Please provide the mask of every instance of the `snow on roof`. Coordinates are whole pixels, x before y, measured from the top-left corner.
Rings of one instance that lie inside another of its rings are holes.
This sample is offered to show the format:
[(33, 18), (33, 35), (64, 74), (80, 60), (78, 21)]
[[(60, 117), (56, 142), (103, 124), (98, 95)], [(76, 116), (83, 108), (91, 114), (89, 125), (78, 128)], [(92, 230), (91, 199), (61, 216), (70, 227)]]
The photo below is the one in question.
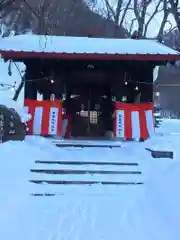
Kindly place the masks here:
[[(166, 60), (167, 56), (171, 56), (171, 60), (180, 59), (180, 53), (154, 40), (150, 40), (120, 39), (108, 39), (98, 38), (78, 37), (56, 36), (30, 35), (19, 35), (3, 38), (0, 41), (0, 52), (3, 56), (7, 56), (11, 57), (18, 53), (24, 57), (30, 57), (33, 53), (37, 58), (39, 52), (39, 57), (57, 57), (61, 58), (63, 54), (66, 55), (70, 54), (79, 55), (112, 55), (119, 59), (130, 59), (130, 56), (145, 55), (161, 55), (161, 60)], [(145, 59), (150, 60), (152, 60), (150, 56), (149, 57), (150, 59), (146, 56)]]

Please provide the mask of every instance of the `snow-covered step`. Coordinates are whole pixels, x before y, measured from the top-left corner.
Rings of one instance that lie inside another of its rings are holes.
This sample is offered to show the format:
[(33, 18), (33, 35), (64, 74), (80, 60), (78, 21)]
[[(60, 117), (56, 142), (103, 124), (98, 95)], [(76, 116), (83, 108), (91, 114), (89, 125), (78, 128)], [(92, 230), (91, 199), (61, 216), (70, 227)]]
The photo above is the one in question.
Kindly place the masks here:
[(31, 172), (34, 173), (46, 174), (50, 174), (59, 175), (57, 174), (63, 175), (74, 174), (79, 175), (88, 174), (93, 175), (95, 174), (110, 175), (129, 174), (141, 174), (141, 171), (135, 171), (137, 170), (132, 171), (126, 170), (95, 170), (89, 169), (91, 170), (83, 169), (64, 169), (32, 169)]
[(96, 181), (92, 180), (94, 181), (87, 180), (89, 181), (84, 181), (78, 180), (80, 181), (76, 181), (66, 180), (68, 181), (60, 180), (30, 180), (31, 183), (42, 184), (49, 184), (54, 185), (52, 184), (59, 185), (89, 185), (89, 186), (92, 185), (96, 184), (105, 185), (140, 185), (144, 183), (139, 181), (138, 180), (132, 181)]
[(31, 178), (31, 179), (40, 180), (45, 181), (43, 180), (61, 181), (90, 181), (101, 182), (105, 181), (112, 182), (122, 182), (141, 181), (142, 179), (142, 175), (138, 172), (134, 174), (131, 172), (127, 174), (48, 174), (36, 173), (32, 173)]
[(105, 165), (87, 164), (83, 164), (77, 165), (69, 164), (34, 164), (33, 169), (40, 170), (65, 170), (83, 170), (90, 171), (88, 170), (97, 171), (134, 171), (141, 171), (140, 166), (136, 165), (126, 165), (128, 164), (120, 165)]
[(46, 161), (38, 160), (36, 161), (35, 162), (35, 163), (46, 164), (51, 164), (49, 165), (55, 164), (59, 164), (63, 165), (61, 164), (68, 165), (99, 165), (116, 166), (125, 166), (123, 165), (132, 166), (138, 166), (138, 162), (123, 162), (105, 161), (107, 162), (103, 161), (76, 161), (78, 160), (70, 161), (62, 161), (64, 160), (57, 161), (51, 160), (53, 161)]
[(69, 180), (71, 179), (65, 180), (58, 180), (60, 179), (55, 180), (49, 179), (50, 180), (44, 179), (32, 179), (28, 181), (31, 183), (41, 184), (60, 185), (89, 185), (89, 186), (97, 184), (95, 185), (98, 185), (99, 184), (107, 186), (108, 185), (136, 185), (143, 184), (144, 182), (142, 177), (142, 181), (139, 179), (132, 179), (134, 180), (127, 179), (123, 179), (120, 181), (106, 181), (102, 179), (98, 181), (93, 179), (94, 180)]
[(98, 183), (107, 185), (110, 184), (135, 184), (143, 182), (143, 177), (138, 165), (139, 164), (134, 162), (129, 163), (119, 162), (86, 162), (82, 161), (78, 162), (58, 161), (36, 161), (34, 168), (30, 170), (30, 181), (35, 183), (62, 184), (88, 184), (86, 185), (98, 184)]
[(75, 198), (81, 196), (96, 197), (101, 198), (105, 197), (118, 196), (124, 194), (127, 190), (127, 188), (130, 188), (130, 191), (136, 191), (134, 190), (142, 185), (140, 184), (129, 184), (125, 183), (111, 184), (48, 184), (44, 182), (43, 184), (39, 184), (31, 183), (30, 181), (29, 185), (30, 185), (29, 189), (31, 189), (29, 193), (30, 193), (31, 196), (66, 196), (71, 198)]
[(87, 148), (91, 147), (98, 148), (121, 148), (121, 143), (120, 141), (110, 140), (89, 140), (91, 141), (87, 140), (53, 140), (52, 143), (59, 147), (74, 147)]
[(76, 145), (74, 144), (80, 145), (78, 144), (93, 145), (97, 145), (106, 146), (110, 145), (115, 146), (121, 146), (122, 142), (123, 141), (115, 140), (85, 140), (71, 139), (63, 140), (65, 139), (61, 139), (57, 140), (52, 140), (52, 143), (55, 144), (72, 144)]
[(121, 148), (121, 146), (108, 144), (104, 145), (100, 144), (92, 144), (80, 143), (82, 144), (74, 143), (56, 143), (55, 145), (58, 147), (66, 147), (66, 148), (68, 147), (73, 148), (71, 147), (82, 148)]

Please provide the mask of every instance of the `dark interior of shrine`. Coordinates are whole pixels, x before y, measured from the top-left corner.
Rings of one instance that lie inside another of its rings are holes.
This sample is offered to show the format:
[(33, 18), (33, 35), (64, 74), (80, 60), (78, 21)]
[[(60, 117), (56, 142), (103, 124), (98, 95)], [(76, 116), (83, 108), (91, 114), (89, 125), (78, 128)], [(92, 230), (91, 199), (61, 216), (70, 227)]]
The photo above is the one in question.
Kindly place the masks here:
[(108, 92), (120, 102), (125, 95), (127, 102), (135, 102), (137, 94), (141, 94), (139, 101), (142, 102), (152, 102), (153, 69), (157, 63), (154, 62), (138, 61), (111, 61), (103, 60), (105, 61), (75, 60), (60, 61), (50, 60), (38, 60), (32, 59), (24, 61), (27, 68), (26, 73), (25, 94), (25, 98), (36, 99), (38, 92), (43, 95), (43, 99), (50, 99), (50, 94), (55, 94), (57, 99), (61, 98), (62, 94), (66, 94), (67, 92), (71, 92), (71, 94), (86, 94), (90, 92), (95, 95), (103, 95)]
[[(140, 61), (123, 61), (115, 60), (111, 61), (105, 60), (101, 61), (85, 60), (41, 60), (31, 59), (29, 60), (23, 60), (26, 65), (25, 84), (25, 99), (37, 99), (37, 93), (42, 94), (44, 100), (49, 100), (53, 95), (53, 98), (63, 100), (65, 113), (71, 116), (72, 136), (104, 136), (105, 132), (113, 130), (113, 118), (114, 106), (113, 101), (121, 101), (130, 103), (151, 102), (153, 101), (153, 69), (157, 64), (156, 62)], [(94, 118), (90, 115), (94, 114)]]

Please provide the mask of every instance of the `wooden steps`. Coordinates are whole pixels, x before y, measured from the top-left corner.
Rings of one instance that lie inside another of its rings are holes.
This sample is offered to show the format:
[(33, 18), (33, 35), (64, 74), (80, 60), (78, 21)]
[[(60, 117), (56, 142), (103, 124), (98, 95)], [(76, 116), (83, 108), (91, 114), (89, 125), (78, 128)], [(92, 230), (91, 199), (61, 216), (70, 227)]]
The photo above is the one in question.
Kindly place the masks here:
[(67, 185), (92, 185), (96, 184), (109, 185), (140, 185), (144, 183), (142, 182), (136, 182), (132, 181), (128, 182), (120, 182), (104, 181), (61, 181), (53, 180), (55, 181), (51, 180), (53, 181), (47, 180), (29, 180), (30, 182), (38, 184), (45, 184), (43, 183), (50, 184)]
[(116, 140), (83, 140), (73, 139), (69, 139), (67, 140), (52, 140), (53, 145), (54, 144), (58, 147), (63, 148), (67, 147), (86, 148), (121, 148), (121, 142)]
[(121, 148), (121, 146), (111, 145), (107, 145), (93, 144), (95, 145), (89, 144), (83, 144), (85, 143), (80, 144), (70, 143), (65, 143), (67, 144), (59, 143), (61, 144), (56, 144), (57, 147), (62, 147), (60, 148), (69, 147), (83, 148), (87, 147), (85, 148), (94, 148), (92, 147), (97, 148)]
[(134, 162), (104, 162), (98, 161), (100, 162), (94, 161), (48, 161), (36, 160), (35, 163), (46, 164), (52, 164), (69, 165), (105, 165), (110, 166), (108, 165), (115, 166), (138, 166), (138, 163)]
[[(113, 186), (137, 186), (143, 184), (142, 176), (142, 172), (140, 171), (139, 166), (137, 162), (127, 162), (93, 161), (50, 161), (36, 160), (34, 164), (34, 168), (30, 170), (31, 179), (29, 179), (29, 182), (38, 186), (42, 185), (42, 188), (36, 188), (38, 189), (29, 195), (34, 196), (51, 196), (64, 195), (64, 189), (61, 188), (66, 185), (66, 189), (72, 186), (85, 186), (89, 187), (98, 186), (108, 187)], [(57, 193), (60, 189), (61, 194)], [(55, 191), (53, 186), (56, 186)], [(50, 190), (52, 185), (52, 191)]]
[(69, 169), (65, 170), (61, 170), (53, 169), (55, 170), (51, 169), (52, 170), (46, 169), (31, 169), (30, 171), (35, 173), (50, 174), (80, 174), (78, 175), (83, 174), (141, 174), (141, 171), (115, 171), (99, 170), (67, 170)]

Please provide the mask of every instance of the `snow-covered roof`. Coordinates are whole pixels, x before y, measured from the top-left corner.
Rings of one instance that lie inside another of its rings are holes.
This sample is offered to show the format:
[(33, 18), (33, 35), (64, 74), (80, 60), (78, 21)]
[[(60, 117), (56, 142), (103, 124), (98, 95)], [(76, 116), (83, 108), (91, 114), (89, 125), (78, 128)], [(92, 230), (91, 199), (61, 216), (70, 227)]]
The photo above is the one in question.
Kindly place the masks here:
[(3, 38), (0, 41), (0, 54), (5, 57), (16, 58), (39, 57), (48, 58), (46, 57), (55, 58), (78, 58), (101, 59), (99, 58), (119, 59), (123, 59), (128, 60), (132, 59), (137, 60), (175, 60), (180, 59), (180, 53), (154, 40), (150, 40), (120, 39), (108, 39), (98, 38), (78, 37), (56, 36), (30, 35), (19, 35)]

